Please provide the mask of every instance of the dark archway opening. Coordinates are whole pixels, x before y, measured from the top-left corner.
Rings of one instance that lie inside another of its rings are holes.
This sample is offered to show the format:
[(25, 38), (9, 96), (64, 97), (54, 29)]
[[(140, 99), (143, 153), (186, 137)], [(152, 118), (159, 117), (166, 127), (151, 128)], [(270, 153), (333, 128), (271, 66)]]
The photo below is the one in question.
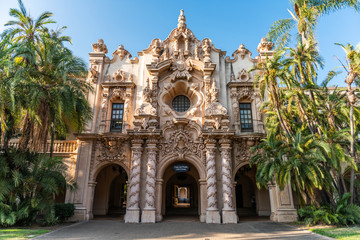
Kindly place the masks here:
[(105, 167), (100, 171), (96, 179), (97, 184), (96, 184), (93, 202), (93, 213), (94, 217), (110, 217), (123, 218), (126, 210), (127, 192), (127, 183), (128, 177), (126, 172), (121, 166), (114, 164)]
[(164, 200), (165, 210), (164, 208), (165, 215), (165, 219), (177, 219), (175, 220), (184, 219), (193, 220), (198, 221), (199, 217), (200, 210), (199, 201), (199, 183), (198, 185), (199, 176), (197, 171), (195, 167), (191, 164), (187, 162), (176, 162), (170, 165), (165, 172), (164, 176), (165, 188)]
[(271, 212), (269, 192), (268, 190), (263, 188), (259, 190), (256, 185), (256, 181), (255, 177), (256, 171), (256, 166), (251, 167), (247, 164), (238, 169), (235, 176), (235, 180), (236, 184), (235, 189), (236, 205), (237, 211), (240, 221), (246, 219), (250, 219), (256, 217), (266, 217), (270, 216)]

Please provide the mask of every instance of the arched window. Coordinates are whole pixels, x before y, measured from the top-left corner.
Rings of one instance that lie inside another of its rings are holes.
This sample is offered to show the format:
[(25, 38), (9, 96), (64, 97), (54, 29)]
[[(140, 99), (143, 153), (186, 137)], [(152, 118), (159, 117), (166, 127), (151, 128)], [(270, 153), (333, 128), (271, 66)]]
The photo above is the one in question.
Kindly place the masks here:
[(173, 99), (172, 104), (173, 109), (178, 112), (183, 112), (187, 111), (190, 107), (190, 102), (189, 98), (183, 95), (178, 95)]

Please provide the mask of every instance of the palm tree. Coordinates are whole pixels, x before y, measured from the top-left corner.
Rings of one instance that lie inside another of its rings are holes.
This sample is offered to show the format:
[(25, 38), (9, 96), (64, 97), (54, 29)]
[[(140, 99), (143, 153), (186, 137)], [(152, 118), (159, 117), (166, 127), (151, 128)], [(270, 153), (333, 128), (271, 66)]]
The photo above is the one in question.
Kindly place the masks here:
[[(355, 48), (350, 44), (343, 45), (341, 44), (336, 44), (341, 46), (344, 51), (346, 55), (347, 66), (343, 66), (347, 72), (347, 76), (345, 82), (347, 85), (347, 93), (346, 91), (349, 107), (350, 105), (350, 132), (351, 130), (350, 153), (351, 156), (354, 160), (354, 162), (358, 162), (356, 160), (355, 145), (354, 147), (355, 141), (354, 116), (354, 108), (356, 101), (355, 89), (352, 88), (352, 84), (360, 79), (360, 42)], [(351, 168), (350, 179), (350, 193), (352, 194), (350, 200), (352, 204), (354, 201), (354, 172), (355, 172), (354, 168)]]
[(91, 117), (90, 108), (86, 99), (87, 94), (91, 89), (90, 85), (83, 80), (86, 72), (86, 68), (85, 64), (81, 59), (74, 56), (71, 51), (63, 46), (63, 41), (69, 39), (68, 37), (62, 38), (57, 31), (52, 33), (46, 32), (40, 37), (40, 41), (30, 49), (26, 47), (18, 54), (29, 60), (29, 64), (33, 67), (32, 71), (24, 71), (25, 76), (29, 80), (21, 82), (22, 88), (26, 89), (24, 94), (30, 99), (25, 105), (29, 112), (32, 111), (36, 113), (36, 121), (31, 120), (29, 125), (33, 127), (27, 138), (32, 135), (30, 144), (30, 148), (36, 151), (46, 151), (48, 137), (50, 132), (51, 141), (50, 150), (52, 156), (54, 138), (56, 130), (66, 133), (71, 129), (81, 131), (86, 121)]
[(261, 61), (250, 71), (257, 71), (257, 74), (255, 75), (254, 86), (259, 87), (261, 96), (264, 100), (266, 94), (267, 94), (273, 106), (279, 120), (281, 128), (285, 132), (289, 139), (293, 139), (293, 135), (290, 128), (288, 122), (284, 119), (284, 115), (282, 111), (283, 103), (282, 99), (283, 95), (282, 89), (278, 86), (284, 83), (284, 79), (286, 78), (287, 72), (282, 63), (282, 58), (285, 51), (279, 50), (274, 55), (271, 59), (267, 57), (265, 61)]
[(358, 11), (360, 8), (360, 4), (359, 0), (289, 0), (294, 5), (293, 11), (288, 10), (292, 18), (278, 20), (272, 25), (268, 34), (268, 39), (276, 43), (277, 47), (282, 48), (286, 46), (291, 40), (291, 31), (297, 26), (297, 32), (296, 37), (300, 38), (303, 45), (306, 47), (315, 42), (314, 34), (315, 32), (319, 17), (326, 15), (343, 8), (350, 7)]
[(2, 35), (8, 35), (12, 38), (14, 43), (22, 42), (26, 42), (33, 43), (39, 41), (40, 35), (44, 30), (46, 25), (52, 23), (56, 23), (50, 18), (53, 14), (50, 12), (43, 12), (37, 19), (33, 19), (27, 11), (22, 1), (23, 0), (18, 0), (19, 8), (21, 9), (13, 9), (15, 8), (10, 9), (9, 15), (17, 19), (10, 21), (4, 25), (11, 27), (4, 31)]

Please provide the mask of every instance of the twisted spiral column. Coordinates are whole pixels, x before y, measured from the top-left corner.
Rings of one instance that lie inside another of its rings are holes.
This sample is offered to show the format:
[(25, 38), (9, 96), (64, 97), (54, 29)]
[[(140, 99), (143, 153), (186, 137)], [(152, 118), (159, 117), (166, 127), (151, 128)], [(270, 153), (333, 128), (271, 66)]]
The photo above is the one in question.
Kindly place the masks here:
[(156, 180), (156, 159), (157, 149), (156, 145), (158, 141), (156, 140), (158, 139), (149, 139), (145, 142), (147, 143), (146, 151), (147, 149), (147, 168), (146, 172), (145, 195), (145, 207), (142, 213), (142, 222), (150, 222), (155, 223), (155, 202)]
[(141, 164), (141, 160), (143, 149), (142, 147), (143, 141), (142, 139), (133, 139), (132, 142), (132, 151), (131, 168), (129, 188), (129, 194), (127, 206), (127, 210), (125, 218), (125, 222), (135, 223), (139, 222), (140, 211), (139, 207), (140, 189), (140, 184)]
[(220, 145), (221, 156), (222, 172), (222, 176), (223, 198), (223, 204), (222, 215), (223, 223), (235, 223), (237, 222), (237, 218), (233, 205), (233, 193), (232, 189), (233, 185), (231, 179), (232, 179), (231, 156), (231, 140), (229, 139), (222, 139), (219, 141)]
[(208, 139), (205, 141), (206, 147), (206, 165), (207, 175), (206, 182), (207, 198), (206, 221), (208, 223), (220, 223), (220, 216), (217, 205), (218, 204), (217, 199), (217, 192), (216, 169), (215, 163), (216, 151), (216, 140), (214, 139)]

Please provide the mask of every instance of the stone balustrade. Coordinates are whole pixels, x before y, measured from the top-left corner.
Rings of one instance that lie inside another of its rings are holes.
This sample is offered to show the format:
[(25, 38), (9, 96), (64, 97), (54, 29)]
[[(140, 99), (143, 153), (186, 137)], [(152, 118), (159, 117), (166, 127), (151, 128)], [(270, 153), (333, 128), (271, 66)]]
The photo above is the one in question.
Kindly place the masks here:
[[(78, 143), (77, 140), (58, 140), (54, 141), (54, 148), (53, 152), (56, 153), (72, 153), (76, 151), (78, 147)], [(18, 146), (18, 140), (13, 140), (9, 142), (9, 147), (12, 147), (17, 148)], [(50, 151), (50, 142), (49, 140), (46, 146), (46, 151), (44, 152), (49, 153)]]

